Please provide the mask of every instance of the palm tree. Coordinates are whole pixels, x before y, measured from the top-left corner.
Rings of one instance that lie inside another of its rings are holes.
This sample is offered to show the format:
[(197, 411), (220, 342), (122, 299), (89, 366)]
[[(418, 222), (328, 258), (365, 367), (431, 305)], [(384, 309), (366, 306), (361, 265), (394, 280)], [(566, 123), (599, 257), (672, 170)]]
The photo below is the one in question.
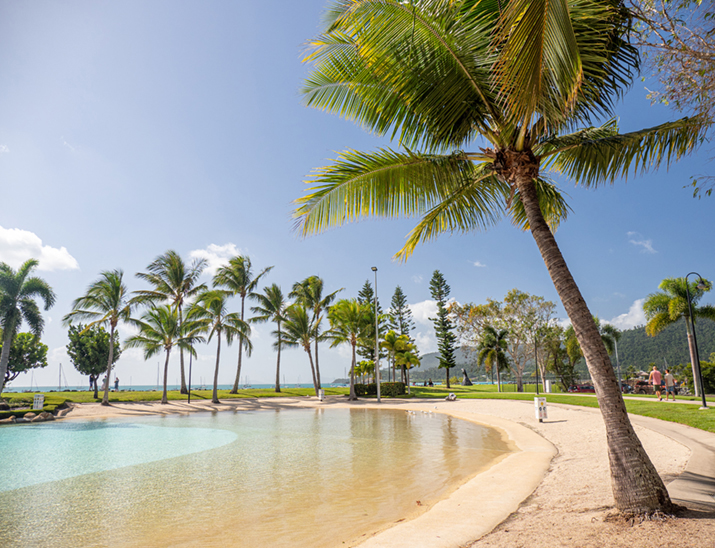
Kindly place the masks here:
[(383, 339), (380, 343), (380, 347), (387, 351), (390, 359), (390, 365), (392, 369), (392, 375), (394, 380), (396, 380), (395, 368), (396, 364), (396, 357), (398, 353), (408, 350), (408, 345), (410, 345), (409, 335), (398, 335), (395, 330), (390, 330), (385, 335)]
[(301, 347), (307, 354), (309, 359), (315, 392), (318, 397), (319, 386), (312, 354), (311, 345), (314, 339), (318, 338), (316, 334), (317, 328), (316, 324), (312, 321), (305, 306), (297, 303), (288, 307), (285, 311), (283, 323), (283, 344), (290, 347)]
[(130, 322), (139, 329), (139, 333), (126, 340), (125, 345), (129, 348), (143, 348), (145, 361), (163, 350), (166, 354), (163, 384), (162, 404), (168, 404), (167, 393), (168, 367), (171, 350), (175, 346), (183, 350), (187, 350), (191, 355), (196, 356), (193, 344), (205, 341), (198, 333), (200, 327), (194, 322), (182, 321), (176, 307), (168, 304), (154, 307), (145, 312), (139, 320), (134, 319)]
[(296, 302), (301, 304), (313, 311), (313, 316), (312, 320), (315, 325), (315, 348), (314, 352), (315, 360), (315, 367), (318, 385), (321, 389), (321, 384), (319, 364), (318, 345), (321, 333), (320, 328), (323, 317), (321, 316), (322, 312), (328, 309), (331, 304), (335, 299), (337, 294), (345, 288), (341, 288), (323, 297), (324, 282), (321, 277), (315, 276), (311, 276), (301, 281), (294, 284), (292, 290), (289, 294), (289, 298), (295, 299)]
[(114, 334), (120, 321), (129, 321), (133, 304), (128, 298), (128, 290), (123, 281), (123, 273), (121, 269), (101, 272), (99, 279), (89, 286), (84, 296), (80, 297), (73, 302), (72, 311), (63, 317), (63, 324), (68, 327), (74, 321), (88, 321), (85, 331), (94, 326), (109, 325), (110, 331), (110, 345), (106, 376), (107, 380), (101, 405), (108, 406), (109, 382), (113, 363), (114, 343)]
[[(241, 320), (245, 320), (245, 299), (248, 297), (255, 300), (257, 297), (255, 290), (261, 278), (271, 270), (273, 266), (267, 267), (255, 276), (253, 274), (251, 270), (251, 262), (248, 256), (239, 255), (233, 258), (229, 261), (228, 265), (220, 267), (217, 271), (213, 281), (214, 287), (222, 287), (228, 289), (234, 295), (240, 296), (241, 300)], [(236, 394), (239, 387), (242, 364), (242, 357), (245, 344), (243, 337), (239, 334), (239, 344), (237, 372), (233, 387), (229, 393)]]
[[(395, 355), (395, 361), (397, 365), (401, 366), (403, 382), (406, 382), (408, 395), (411, 393), (410, 386), (409, 371), (414, 367), (420, 367), (420, 359), (418, 355), (416, 345), (408, 342), (404, 349)], [(404, 337), (408, 335), (400, 335)]]
[(198, 328), (208, 333), (207, 341), (210, 342), (215, 335), (217, 342), (217, 349), (212, 398), (213, 404), (219, 404), (217, 389), (222, 335), (229, 346), (236, 337), (241, 337), (249, 355), (252, 350), (250, 339), (250, 326), (240, 318), (240, 313), (228, 313), (227, 300), (232, 295), (230, 291), (214, 289), (205, 291), (199, 295), (195, 303), (190, 307), (187, 318), (193, 322), (195, 321)]
[(707, 280), (689, 282), (682, 278), (666, 278), (658, 285), (661, 291), (648, 295), (644, 303), (643, 308), (647, 320), (646, 333), (651, 336), (655, 336), (668, 326), (684, 317), (685, 321), (696, 395), (700, 395), (701, 386), (699, 386), (698, 377), (695, 373), (696, 351), (691, 327), (686, 288), (687, 282), (694, 319), (698, 318), (704, 318), (715, 320), (715, 308), (711, 305), (696, 306), (706, 292), (712, 288), (712, 284)]
[[(198, 284), (199, 279), (207, 264), (205, 259), (197, 259), (187, 266), (179, 254), (175, 250), (170, 250), (155, 259), (147, 268), (148, 273), (137, 273), (136, 276), (152, 285), (154, 289), (135, 291), (133, 301), (140, 304), (148, 304), (152, 305), (162, 302), (170, 302), (178, 312), (179, 327), (183, 322), (183, 308), (187, 300), (197, 295), (206, 289), (205, 284)], [(188, 393), (185, 374), (183, 347), (180, 347), (180, 390), (183, 395)]]
[(371, 304), (361, 304), (355, 299), (343, 299), (333, 304), (328, 313), (331, 329), (328, 337), (332, 340), (331, 347), (346, 343), (351, 344), (352, 355), (350, 373), (350, 390), (348, 400), (352, 401), (357, 400), (354, 386), (355, 382), (356, 350), (356, 346), (371, 336), (371, 327), (374, 321), (374, 317)]
[(39, 297), (44, 303), (44, 309), (48, 310), (54, 305), (56, 298), (53, 291), (46, 281), (38, 277), (30, 276), (33, 270), (39, 265), (39, 261), (35, 259), (29, 259), (19, 267), (17, 271), (4, 262), (0, 262), (0, 326), (2, 330), (2, 351), (0, 355), (0, 395), (4, 388), (12, 344), (23, 321), (27, 323), (34, 336), (40, 338), (44, 328), (44, 320), (35, 299)]
[(274, 347), (277, 351), (276, 380), (275, 385), (275, 392), (280, 392), (280, 369), (281, 349), (284, 341), (281, 329), (281, 324), (284, 318), (284, 314), (286, 309), (286, 303), (281, 288), (276, 284), (271, 284), (273, 285), (263, 288), (263, 294), (258, 294), (256, 298), (258, 305), (250, 309), (255, 315), (250, 321), (257, 323), (264, 323), (268, 321), (272, 321), (276, 323), (277, 328), (273, 333), (276, 338)]
[[(596, 187), (690, 154), (701, 141), (702, 129), (696, 121), (684, 119), (635, 132), (620, 134), (613, 108), (638, 69), (638, 53), (628, 42), (631, 13), (615, 0), (533, 2), (529, 0), (493, 2), (422, 0), (359, 0), (335, 3), (328, 12), (324, 32), (311, 42), (312, 50), (306, 59), (315, 65), (303, 89), (308, 105), (349, 118), (376, 134), (398, 137), (404, 152), (386, 148), (370, 153), (347, 150), (331, 165), (316, 171), (307, 194), (297, 200), (298, 227), (305, 236), (372, 215), (384, 217), (417, 216), (422, 218), (397, 256), (405, 260), (418, 243), (434, 239), (438, 234), (486, 229), (505, 215), (518, 227), (530, 230), (580, 342), (595, 385), (606, 429), (616, 505), (624, 514), (671, 510), (668, 493), (630, 424), (610, 360), (587, 306), (551, 232), (570, 211), (555, 183), (541, 171), (556, 171), (585, 187)], [(593, 128), (593, 120), (610, 118), (607, 122)]]
[(500, 372), (507, 369), (509, 365), (508, 359), (506, 352), (508, 345), (508, 330), (501, 330), (497, 331), (493, 326), (485, 326), (479, 343), (477, 349), (478, 353), (477, 357), (479, 366), (484, 365), (490, 372), (497, 371), (497, 377), (498, 391), (501, 392), (501, 385)]

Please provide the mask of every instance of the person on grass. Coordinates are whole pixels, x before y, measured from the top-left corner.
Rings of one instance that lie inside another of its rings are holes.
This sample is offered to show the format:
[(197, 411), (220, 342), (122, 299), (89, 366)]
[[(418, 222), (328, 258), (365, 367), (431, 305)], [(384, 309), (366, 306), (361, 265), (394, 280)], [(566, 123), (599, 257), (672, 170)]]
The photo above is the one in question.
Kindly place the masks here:
[(671, 393), (674, 401), (675, 401), (675, 385), (676, 381), (673, 376), (667, 368), (665, 373), (664, 379), (666, 390), (666, 400), (667, 402)]
[(660, 372), (654, 364), (651, 373), (650, 371), (649, 379), (649, 383), (653, 385), (654, 390), (658, 398), (658, 401), (662, 401), (661, 392), (661, 377), (662, 377)]

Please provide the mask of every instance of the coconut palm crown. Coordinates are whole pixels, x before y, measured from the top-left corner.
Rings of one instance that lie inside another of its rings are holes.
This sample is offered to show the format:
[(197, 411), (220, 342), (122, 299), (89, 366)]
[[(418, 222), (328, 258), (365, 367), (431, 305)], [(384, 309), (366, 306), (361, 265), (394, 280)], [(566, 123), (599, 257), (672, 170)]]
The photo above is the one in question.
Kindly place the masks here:
[(0, 393), (3, 392), (12, 343), (23, 321), (27, 323), (33, 335), (38, 338), (44, 330), (44, 320), (35, 299), (39, 297), (44, 303), (44, 309), (49, 310), (54, 304), (56, 300), (55, 294), (45, 280), (31, 275), (32, 271), (40, 264), (36, 259), (29, 259), (19, 267), (16, 271), (6, 263), (0, 261), (0, 326), (2, 330), (2, 351), (0, 355)]
[(618, 0), (410, 0), (334, 0), (326, 15), (324, 31), (311, 42), (306, 60), (314, 65), (303, 90), (307, 105), (351, 119), (369, 131), (397, 139), (402, 149), (383, 148), (373, 152), (345, 151), (330, 165), (315, 171), (306, 194), (296, 201), (297, 227), (305, 236), (369, 216), (421, 218), (397, 256), (405, 260), (418, 244), (443, 234), (487, 229), (505, 216), (518, 227), (530, 230), (577, 335), (595, 386), (606, 428), (616, 506), (626, 514), (645, 514), (672, 509), (666, 489), (630, 425), (610, 360), (588, 308), (551, 232), (568, 215), (569, 207), (549, 173), (561, 175), (584, 187), (598, 187), (679, 158), (695, 149), (702, 137), (700, 124), (687, 118), (631, 133), (620, 133), (613, 106), (630, 84), (639, 64), (637, 52), (627, 41), (631, 14)]
[(105, 384), (102, 405), (109, 406), (109, 381), (112, 369), (114, 348), (114, 334), (120, 321), (130, 321), (133, 304), (128, 295), (128, 291), (123, 279), (123, 273), (121, 269), (101, 272), (99, 278), (89, 286), (84, 296), (75, 299), (72, 306), (72, 311), (63, 317), (63, 325), (70, 325), (75, 321), (88, 321), (85, 331), (96, 325), (109, 325), (110, 331), (110, 345), (107, 368), (107, 380)]

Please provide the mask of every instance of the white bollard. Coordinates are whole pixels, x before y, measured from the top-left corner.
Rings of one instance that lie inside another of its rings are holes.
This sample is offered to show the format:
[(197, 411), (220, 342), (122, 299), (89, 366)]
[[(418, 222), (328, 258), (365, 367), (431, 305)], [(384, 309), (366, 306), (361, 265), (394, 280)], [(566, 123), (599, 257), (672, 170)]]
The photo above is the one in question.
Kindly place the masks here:
[(546, 397), (534, 397), (535, 410), (535, 414), (536, 418), (539, 422), (544, 422), (542, 421), (547, 418)]
[(318, 397), (319, 401), (323, 401), (325, 397), (325, 393), (323, 389), (319, 389), (318, 392)]

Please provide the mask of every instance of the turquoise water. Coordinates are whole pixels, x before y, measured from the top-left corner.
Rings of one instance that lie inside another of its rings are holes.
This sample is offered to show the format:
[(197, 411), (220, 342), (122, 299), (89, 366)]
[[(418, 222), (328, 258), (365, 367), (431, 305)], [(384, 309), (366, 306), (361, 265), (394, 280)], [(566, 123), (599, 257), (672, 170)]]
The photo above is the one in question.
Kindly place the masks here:
[(357, 409), (310, 410), (213, 413), (125, 420), (72, 422), (0, 428), (3, 465), (0, 477), (0, 547), (62, 546), (85, 547), (320, 547), (349, 546), (357, 537), (414, 515), (511, 450), (496, 431), (443, 415)]

